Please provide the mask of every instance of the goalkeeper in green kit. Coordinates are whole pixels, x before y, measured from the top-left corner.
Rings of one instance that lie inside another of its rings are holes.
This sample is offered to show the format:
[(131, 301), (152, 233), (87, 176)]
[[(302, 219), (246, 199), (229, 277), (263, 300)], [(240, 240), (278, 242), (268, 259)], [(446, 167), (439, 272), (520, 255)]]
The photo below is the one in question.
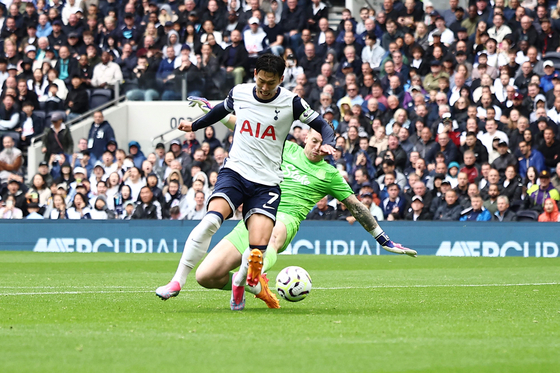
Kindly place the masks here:
[[(278, 300), (268, 287), (268, 280), (265, 274), (276, 262), (277, 254), (285, 250), (298, 232), (300, 224), (318, 201), (326, 195), (330, 195), (342, 202), (356, 219), (376, 240), (385, 250), (399, 254), (404, 254), (415, 257), (418, 252), (391, 241), (372, 215), (367, 207), (358, 200), (350, 187), (340, 174), (338, 170), (323, 160), (325, 155), (320, 152), (323, 137), (316, 131), (310, 128), (303, 148), (292, 142), (286, 141), (283, 155), (282, 170), (285, 178), (280, 185), (281, 193), (281, 201), (278, 209), (276, 221), (263, 263), (262, 274), (259, 283), (254, 287), (247, 286), (247, 290), (266, 303), (269, 308), (279, 308)], [(232, 273), (230, 272), (241, 265), (243, 254), (249, 245), (248, 232), (242, 220), (238, 225), (212, 249), (196, 271), (196, 279), (202, 287), (244, 292), (245, 286), (232, 286), (232, 277), (239, 275), (247, 276), (240, 267), (240, 272)], [(209, 111), (211, 107), (207, 100), (192, 98), (190, 102), (197, 105), (204, 111)], [(236, 122), (233, 115), (223, 119), (223, 123), (231, 129)]]

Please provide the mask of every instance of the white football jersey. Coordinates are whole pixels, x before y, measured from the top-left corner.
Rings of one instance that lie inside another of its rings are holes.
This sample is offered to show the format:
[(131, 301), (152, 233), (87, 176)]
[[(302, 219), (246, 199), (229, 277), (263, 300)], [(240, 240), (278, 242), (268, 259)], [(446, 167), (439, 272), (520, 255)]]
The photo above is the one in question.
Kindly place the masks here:
[(279, 185), (283, 178), (281, 167), (284, 142), (290, 130), (293, 121), (298, 119), (306, 124), (314, 120), (318, 115), (302, 98), (283, 88), (279, 88), (277, 93), (271, 100), (261, 100), (256, 95), (256, 84), (242, 84), (234, 87), (230, 92), (224, 103), (225, 108), (231, 112), (235, 112), (237, 118), (234, 130), (233, 141), (229, 155), (225, 162), (224, 167), (232, 169), (249, 181), (265, 185)]

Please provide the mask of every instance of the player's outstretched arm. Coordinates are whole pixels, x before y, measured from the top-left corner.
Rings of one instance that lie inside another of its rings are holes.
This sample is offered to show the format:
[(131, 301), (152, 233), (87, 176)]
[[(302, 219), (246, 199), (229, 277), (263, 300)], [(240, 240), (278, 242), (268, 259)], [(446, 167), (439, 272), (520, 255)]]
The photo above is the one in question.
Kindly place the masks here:
[(367, 207), (358, 200), (355, 195), (351, 195), (342, 201), (342, 202), (356, 219), (364, 228), (364, 229), (370, 233), (385, 250), (399, 254), (405, 254), (413, 257), (417, 257), (417, 251), (404, 247), (397, 243), (392, 242), (380, 226)]
[[(207, 99), (202, 97), (193, 96), (189, 96), (187, 99), (189, 106), (193, 107), (197, 106), (200, 109), (206, 114), (211, 111), (213, 107)], [(234, 130), (236, 121), (236, 115), (230, 114), (219, 121), (225, 126), (231, 130)]]

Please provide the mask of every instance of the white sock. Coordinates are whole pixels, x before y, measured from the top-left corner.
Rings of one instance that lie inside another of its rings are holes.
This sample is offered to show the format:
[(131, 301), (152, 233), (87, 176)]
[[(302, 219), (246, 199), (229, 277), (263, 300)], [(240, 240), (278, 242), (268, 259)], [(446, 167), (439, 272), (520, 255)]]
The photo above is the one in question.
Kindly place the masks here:
[(233, 285), (238, 286), (244, 286), (246, 283), (246, 279), (248, 271), (248, 259), (250, 255), (252, 249), (248, 248), (247, 248), (243, 254), (242, 258), (242, 262), (237, 274), (234, 278), (233, 281)]
[(260, 293), (262, 289), (260, 282), (255, 286), (254, 287), (252, 286), (246, 285), (245, 288), (245, 290), (254, 295), (256, 295)]
[(191, 271), (205, 255), (209, 247), (210, 243), (212, 237), (220, 227), (222, 222), (221, 218), (218, 215), (211, 213), (205, 215), (198, 225), (192, 230), (185, 244), (182, 256), (176, 272), (172, 280), (173, 281), (178, 281), (182, 287), (184, 286), (188, 275)]

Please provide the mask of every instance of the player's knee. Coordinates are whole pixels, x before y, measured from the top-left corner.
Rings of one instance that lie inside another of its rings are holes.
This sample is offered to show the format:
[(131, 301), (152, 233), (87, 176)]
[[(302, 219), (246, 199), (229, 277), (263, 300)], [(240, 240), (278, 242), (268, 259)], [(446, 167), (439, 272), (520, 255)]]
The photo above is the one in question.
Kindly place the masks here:
[(211, 275), (210, 271), (205, 270), (203, 267), (199, 267), (197, 270), (195, 275), (196, 279), (200, 286), (207, 288), (211, 288), (212, 283), (211, 279)]

